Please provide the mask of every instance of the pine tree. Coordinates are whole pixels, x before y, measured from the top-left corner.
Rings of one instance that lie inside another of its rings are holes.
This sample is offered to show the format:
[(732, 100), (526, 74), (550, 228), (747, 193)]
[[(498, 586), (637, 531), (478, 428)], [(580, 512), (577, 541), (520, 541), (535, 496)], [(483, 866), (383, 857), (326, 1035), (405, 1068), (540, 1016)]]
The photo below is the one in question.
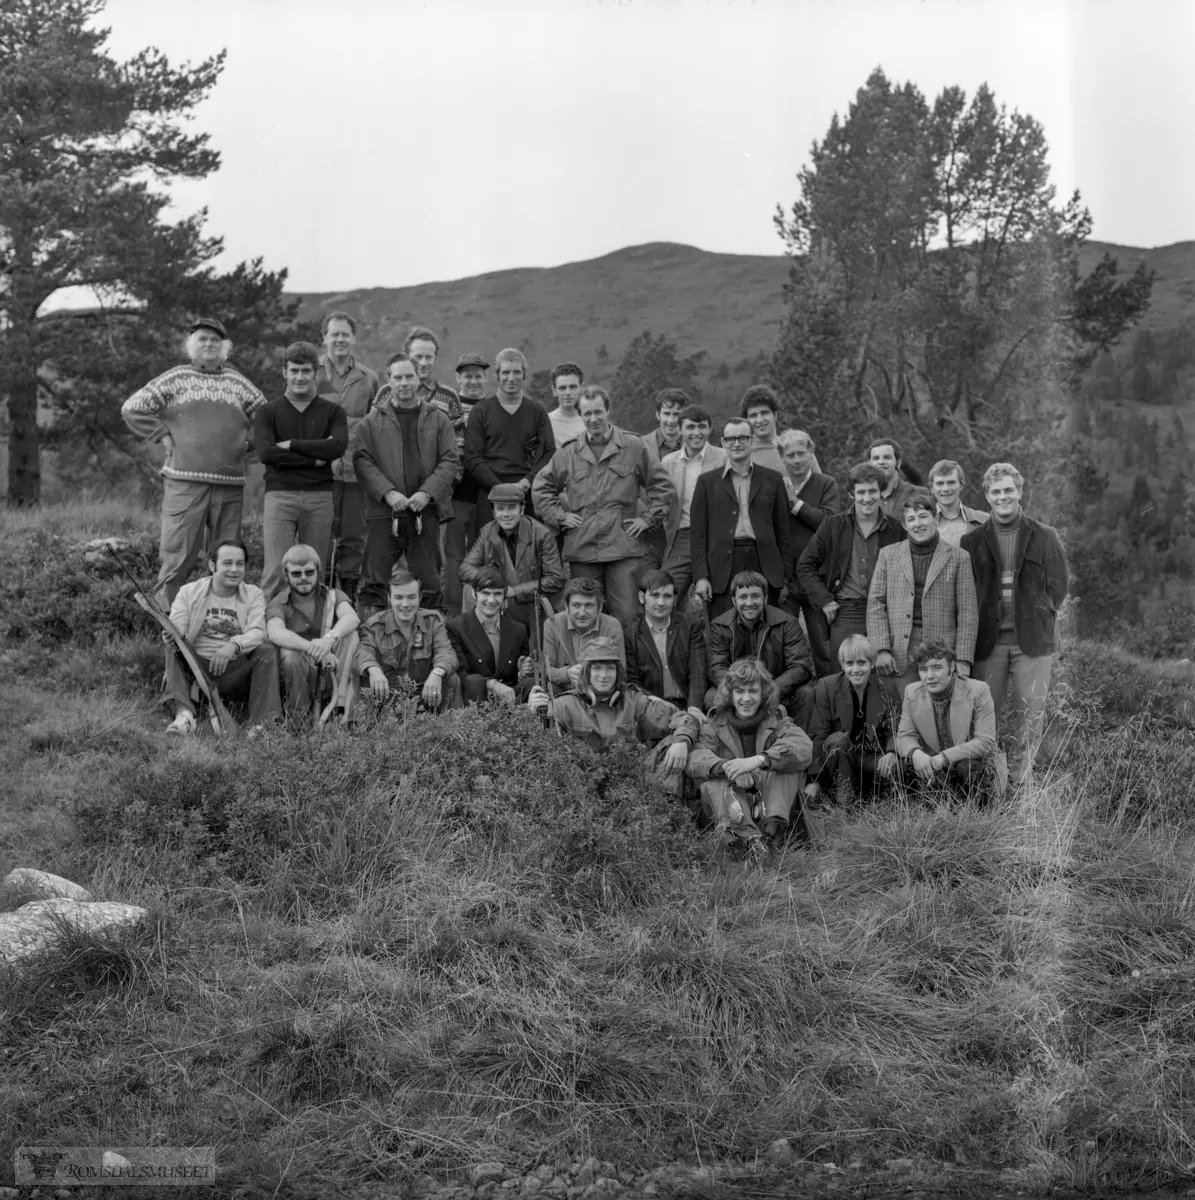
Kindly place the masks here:
[(0, 0), (0, 392), (7, 395), (9, 418), (9, 504), (34, 505), (40, 499), (39, 375), (49, 380), (62, 373), (46, 360), (49, 345), (74, 318), (60, 313), (38, 316), (45, 302), (63, 287), (93, 286), (112, 312), (136, 314), (146, 308), (171, 309), (186, 280), (221, 248), (219, 242), (202, 236), (203, 212), (170, 225), (162, 219), (169, 197), (157, 186), (174, 179), (202, 178), (218, 167), (218, 155), (208, 147), (206, 136), (186, 133), (180, 124), (215, 85), (224, 55), (176, 69), (156, 50), (147, 48), (126, 62), (115, 61), (105, 50), (108, 32), (94, 24), (103, 0)]

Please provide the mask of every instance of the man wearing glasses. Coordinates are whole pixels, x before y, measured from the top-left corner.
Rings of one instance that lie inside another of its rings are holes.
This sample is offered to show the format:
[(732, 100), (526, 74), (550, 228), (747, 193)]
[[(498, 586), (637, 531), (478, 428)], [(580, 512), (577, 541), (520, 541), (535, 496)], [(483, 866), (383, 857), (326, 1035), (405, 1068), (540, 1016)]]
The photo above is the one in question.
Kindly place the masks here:
[[(281, 687), (288, 717), (300, 720), (309, 716), (313, 701), (323, 704), (325, 694), (336, 688), (336, 681), (350, 681), (353, 658), (358, 644), (359, 618), (346, 594), (338, 589), (329, 589), (320, 583), (322, 566), (319, 554), (309, 545), (297, 543), (284, 552), (281, 565), (286, 585), (266, 608), (266, 638), (279, 650)], [(351, 716), (348, 694), (340, 703), (343, 720)]]
[(724, 467), (699, 475), (694, 492), (690, 516), (694, 592), (707, 603), (710, 620), (725, 612), (731, 605), (730, 581), (741, 572), (750, 571), (763, 575), (768, 585), (767, 603), (775, 605), (793, 566), (788, 497), (781, 473), (752, 461), (752, 429), (747, 419), (735, 417), (724, 422), (721, 439), (728, 458)]

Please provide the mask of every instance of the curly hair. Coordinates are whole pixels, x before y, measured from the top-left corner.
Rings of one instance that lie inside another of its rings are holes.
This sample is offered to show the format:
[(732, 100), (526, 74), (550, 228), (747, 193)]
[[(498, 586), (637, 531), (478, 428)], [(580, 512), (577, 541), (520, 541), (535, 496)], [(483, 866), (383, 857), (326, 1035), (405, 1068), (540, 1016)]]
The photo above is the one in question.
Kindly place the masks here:
[(772, 714), (778, 710), (779, 694), (772, 676), (759, 660), (753, 659), (740, 659), (730, 665), (716, 690), (712, 713), (734, 712), (732, 693), (733, 687), (758, 682), (761, 686), (761, 710)]

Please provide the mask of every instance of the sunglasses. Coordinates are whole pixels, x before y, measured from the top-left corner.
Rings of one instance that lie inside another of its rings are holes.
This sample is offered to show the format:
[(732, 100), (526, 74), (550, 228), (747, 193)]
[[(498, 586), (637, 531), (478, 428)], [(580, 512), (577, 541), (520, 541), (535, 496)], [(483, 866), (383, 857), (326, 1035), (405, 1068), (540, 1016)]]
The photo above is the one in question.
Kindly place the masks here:
[(316, 568), (292, 568), (288, 570), (288, 574), (293, 577), (306, 578), (312, 578), (317, 577), (319, 572)]

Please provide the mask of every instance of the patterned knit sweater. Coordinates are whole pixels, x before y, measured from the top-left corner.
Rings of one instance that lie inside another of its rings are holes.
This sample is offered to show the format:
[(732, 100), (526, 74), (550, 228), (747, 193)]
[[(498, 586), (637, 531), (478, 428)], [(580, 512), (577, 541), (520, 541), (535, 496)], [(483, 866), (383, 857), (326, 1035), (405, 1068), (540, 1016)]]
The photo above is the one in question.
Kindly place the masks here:
[(245, 481), (244, 453), (251, 442), (255, 412), (266, 402), (261, 392), (241, 374), (228, 366), (209, 373), (188, 364), (164, 372), (132, 395), (122, 406), (122, 417), (131, 431), (156, 442), (168, 433), (175, 444), (160, 473), (168, 478), (191, 482), (242, 486)]

